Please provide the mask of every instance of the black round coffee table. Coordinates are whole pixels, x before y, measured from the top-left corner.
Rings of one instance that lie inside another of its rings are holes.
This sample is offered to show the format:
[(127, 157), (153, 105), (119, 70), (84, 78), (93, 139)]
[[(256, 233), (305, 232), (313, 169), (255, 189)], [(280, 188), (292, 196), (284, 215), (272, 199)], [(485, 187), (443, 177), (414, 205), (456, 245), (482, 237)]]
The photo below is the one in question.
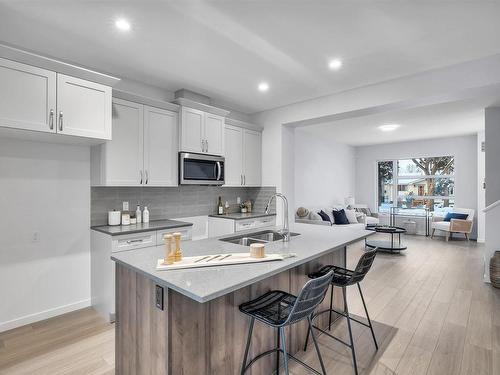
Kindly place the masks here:
[[(401, 241), (401, 234), (407, 233), (405, 228), (390, 226), (367, 226), (366, 229), (374, 231), (378, 233), (384, 233), (392, 235), (390, 241), (376, 240), (369, 240), (365, 239), (365, 247), (374, 248), (378, 248), (379, 251), (394, 253), (395, 252), (399, 253), (403, 250), (405, 250), (408, 248)], [(395, 235), (398, 235), (397, 241), (395, 241)]]

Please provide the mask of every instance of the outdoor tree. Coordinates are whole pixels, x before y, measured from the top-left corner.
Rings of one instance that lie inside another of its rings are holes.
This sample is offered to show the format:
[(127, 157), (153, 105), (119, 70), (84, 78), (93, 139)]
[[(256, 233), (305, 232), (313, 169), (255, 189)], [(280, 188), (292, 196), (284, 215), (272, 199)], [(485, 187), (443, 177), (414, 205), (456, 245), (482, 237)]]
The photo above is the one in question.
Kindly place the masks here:
[[(454, 167), (454, 157), (450, 156), (446, 156), (442, 157), (420, 158), (412, 159), (413, 163), (421, 170), (422, 170), (424, 175), (428, 176), (437, 175), (448, 175), (453, 173)], [(443, 189), (449, 189), (451, 184), (451, 180), (440, 180), (440, 182), (436, 184), (436, 178), (426, 178), (427, 194), (431, 196), (443, 193)], [(434, 205), (434, 199), (428, 199), (427, 206), (430, 210)], [(449, 205), (449, 201), (447, 198), (444, 202), (445, 207)]]
[(393, 161), (387, 161), (383, 162), (378, 162), (378, 177), (379, 187), (378, 192), (379, 190), (379, 205), (384, 203), (384, 198), (386, 191), (386, 185), (392, 184), (393, 176)]

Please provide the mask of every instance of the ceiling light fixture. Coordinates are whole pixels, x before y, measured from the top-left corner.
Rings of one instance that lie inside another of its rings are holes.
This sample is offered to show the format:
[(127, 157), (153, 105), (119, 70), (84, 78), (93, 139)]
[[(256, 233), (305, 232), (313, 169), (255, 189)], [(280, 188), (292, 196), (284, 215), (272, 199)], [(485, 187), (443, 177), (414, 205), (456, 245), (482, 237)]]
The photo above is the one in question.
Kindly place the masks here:
[(343, 65), (342, 60), (341, 60), (337, 58), (330, 60), (330, 61), (328, 65), (331, 70), (339, 70), (342, 66)]
[(269, 84), (266, 82), (261, 82), (260, 84), (259, 82), (258, 89), (259, 91), (264, 92), (268, 91), (269, 87)]
[(400, 127), (400, 125), (398, 124), (387, 124), (377, 127), (382, 131), (386, 132), (390, 131), (393, 131)]
[(119, 30), (124, 31), (129, 31), (131, 28), (131, 26), (129, 22), (125, 19), (124, 18), (120, 18), (115, 21), (115, 25)]

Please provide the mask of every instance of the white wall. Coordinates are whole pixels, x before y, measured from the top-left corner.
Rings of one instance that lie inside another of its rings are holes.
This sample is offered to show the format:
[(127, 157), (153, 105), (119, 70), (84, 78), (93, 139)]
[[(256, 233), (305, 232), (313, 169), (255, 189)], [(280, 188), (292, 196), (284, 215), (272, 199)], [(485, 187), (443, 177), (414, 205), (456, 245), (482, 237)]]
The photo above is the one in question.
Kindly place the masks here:
[[(485, 113), (485, 135), (486, 149), (485, 160), (486, 182), (486, 206), (490, 205), (500, 199), (500, 175), (499, 171), (500, 155), (500, 147), (498, 146), (500, 142), (500, 108), (486, 108)], [(489, 281), (489, 261), (494, 252), (500, 250), (500, 233), (499, 229), (500, 219), (500, 205), (486, 213), (486, 225), (485, 240), (486, 244), (484, 257), (485, 263), (485, 280)]]
[(485, 152), (483, 152), (481, 148), (482, 144), (485, 140), (485, 132), (483, 131), (477, 134), (477, 177), (478, 175), (477, 183), (477, 224), (478, 222), (477, 241), (480, 242), (485, 242), (485, 213), (481, 211), (485, 208), (486, 197), (485, 194), (485, 190), (483, 186), (485, 179)]
[(90, 301), (90, 162), (88, 147), (22, 141), (0, 138), (0, 205), (2, 213), (0, 217), (0, 331), (12, 328), (89, 305)]
[[(376, 207), (376, 164), (378, 160), (451, 155), (455, 156), (455, 207), (473, 208), (477, 211), (477, 171), (478, 167), (477, 160), (477, 135), (464, 136), (385, 144), (369, 146), (356, 147), (356, 202), (368, 204), (373, 211)], [(472, 237), (476, 238), (475, 229)]]
[(355, 162), (355, 152), (353, 147), (347, 145), (334, 142), (331, 138), (327, 138), (311, 133), (305, 129), (296, 129), (295, 136), (295, 198), (296, 206), (315, 207), (331, 206), (339, 203), (344, 204), (344, 197), (354, 196)]

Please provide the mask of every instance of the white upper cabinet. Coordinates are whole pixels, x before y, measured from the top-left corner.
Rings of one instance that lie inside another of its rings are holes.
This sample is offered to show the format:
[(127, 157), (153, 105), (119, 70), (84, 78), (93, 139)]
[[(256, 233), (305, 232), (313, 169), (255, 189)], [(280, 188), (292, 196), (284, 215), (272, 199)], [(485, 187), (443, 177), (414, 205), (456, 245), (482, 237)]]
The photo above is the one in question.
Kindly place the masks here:
[(209, 154), (218, 155), (224, 155), (224, 118), (220, 116), (208, 113), (205, 113), (205, 152)]
[(261, 132), (256, 131), (225, 124), (225, 186), (261, 186)]
[(181, 107), (181, 114), (180, 139), (180, 150), (186, 152), (205, 153), (215, 155), (224, 155), (224, 117), (205, 112), (200, 110), (187, 107)]
[(261, 132), (245, 129), (243, 131), (243, 182), (245, 186), (261, 186), (261, 166), (262, 162), (261, 137)]
[(243, 183), (243, 175), (242, 171), (243, 159), (243, 129), (235, 126), (227, 125), (225, 127), (225, 185), (232, 186), (241, 186)]
[(124, 100), (113, 98), (113, 140), (92, 148), (91, 159), (91, 174), (93, 186), (177, 186), (178, 120), (177, 113)]
[(144, 180), (143, 161), (143, 105), (118, 99), (113, 99), (113, 116), (112, 120), (113, 128), (113, 140), (101, 146), (96, 146), (102, 153), (102, 167), (99, 185), (116, 186), (140, 186)]
[(145, 106), (144, 109), (144, 171), (147, 185), (156, 186), (177, 186), (177, 177), (178, 123), (178, 114), (166, 110)]
[(112, 135), (111, 110), (111, 88), (100, 84), (61, 74), (57, 74), (57, 132), (62, 134), (110, 140)]
[(27, 65), (4, 59), (0, 59), (0, 126), (13, 128), (55, 133), (56, 91), (56, 73)]
[(185, 107), (182, 107), (181, 112), (181, 149), (182, 151), (199, 153), (204, 152), (204, 112), (199, 110)]
[(12, 128), (77, 136), (95, 139), (111, 140), (111, 88), (107, 86), (5, 59), (0, 59), (0, 126)]

